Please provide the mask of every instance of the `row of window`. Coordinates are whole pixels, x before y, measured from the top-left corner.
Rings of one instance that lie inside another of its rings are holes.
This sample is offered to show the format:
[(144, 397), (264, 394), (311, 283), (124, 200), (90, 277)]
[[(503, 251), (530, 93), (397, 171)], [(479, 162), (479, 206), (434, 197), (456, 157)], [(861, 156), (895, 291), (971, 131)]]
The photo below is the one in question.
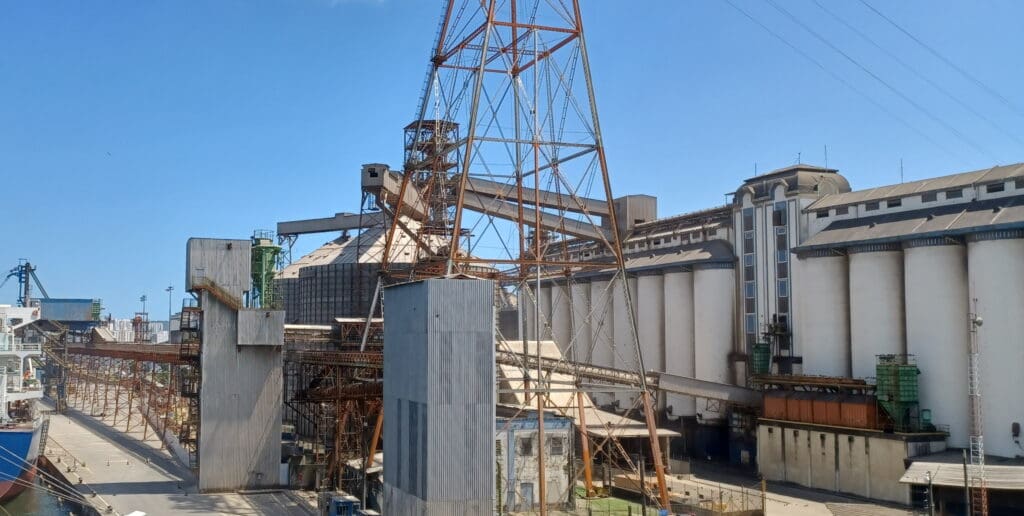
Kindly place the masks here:
[(788, 274), (789, 270), (788, 229), (788, 212), (786, 202), (778, 202), (775, 207), (776, 214), (781, 213), (781, 223), (776, 224), (776, 267), (777, 271), (776, 286), (776, 314), (781, 318), (787, 317), (789, 310), (789, 285)]
[[(1006, 182), (998, 182), (985, 185), (985, 193), (997, 193), (1005, 191), (1006, 187)], [(964, 194), (963, 189), (952, 189), (944, 191), (945, 199), (956, 199), (963, 198)], [(922, 203), (937, 202), (939, 192), (927, 192), (920, 195)], [(902, 198), (884, 200), (885, 208), (894, 208), (902, 206)], [(865, 202), (865, 211), (875, 211), (881, 208), (882, 201)], [(848, 206), (836, 207), (836, 216), (846, 215), (850, 211)], [(816, 218), (826, 218), (831, 214), (827, 208), (816, 212)], [(1024, 179), (1016, 179), (1014, 183), (1016, 189), (1024, 189)]]
[[(517, 437), (517, 456), (533, 456), (534, 452), (534, 446), (535, 438), (531, 436), (529, 437)], [(548, 446), (547, 455), (552, 456), (559, 456), (564, 454), (564, 439), (560, 436), (551, 436), (547, 438)], [(500, 443), (498, 443), (495, 449), (500, 449)]]
[(745, 326), (744, 331), (746, 339), (750, 345), (757, 342), (756, 306), (755, 239), (754, 235), (755, 215), (753, 207), (743, 209), (742, 225), (743, 233), (743, 248), (744, 300), (744, 316)]

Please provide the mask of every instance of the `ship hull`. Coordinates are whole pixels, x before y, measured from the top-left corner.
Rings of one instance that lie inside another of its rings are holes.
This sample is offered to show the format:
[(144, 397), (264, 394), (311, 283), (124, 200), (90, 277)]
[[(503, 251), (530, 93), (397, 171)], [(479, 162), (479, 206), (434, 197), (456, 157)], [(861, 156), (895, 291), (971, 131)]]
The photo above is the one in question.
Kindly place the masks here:
[(41, 425), (37, 424), (7, 428), (0, 428), (0, 503), (15, 497), (31, 485), (37, 473), (36, 462), (38, 456)]

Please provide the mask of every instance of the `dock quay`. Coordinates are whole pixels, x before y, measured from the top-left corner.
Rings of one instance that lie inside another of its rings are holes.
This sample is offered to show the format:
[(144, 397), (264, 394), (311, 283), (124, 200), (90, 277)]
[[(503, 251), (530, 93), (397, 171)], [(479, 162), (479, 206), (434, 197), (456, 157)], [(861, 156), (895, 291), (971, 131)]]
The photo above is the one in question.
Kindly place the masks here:
[(137, 424), (128, 432), (123, 431), (123, 421), (115, 428), (102, 417), (95, 417), (74, 408), (68, 408), (65, 414), (52, 414), (44, 456), (58, 470), (66, 482), (77, 490), (91, 506), (91, 514), (136, 515), (156, 516), (185, 514), (194, 515), (254, 515), (311, 516), (316, 514), (315, 499), (307, 498), (299, 492), (276, 490), (246, 492), (198, 493), (194, 475), (171, 455), (150, 428), (145, 439), (140, 415)]

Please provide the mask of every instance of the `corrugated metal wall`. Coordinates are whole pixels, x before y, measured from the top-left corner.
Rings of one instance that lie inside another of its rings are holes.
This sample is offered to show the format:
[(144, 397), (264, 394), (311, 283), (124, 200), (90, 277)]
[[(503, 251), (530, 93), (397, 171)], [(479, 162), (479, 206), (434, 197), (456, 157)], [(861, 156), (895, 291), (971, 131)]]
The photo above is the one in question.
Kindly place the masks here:
[(399, 285), (385, 289), (384, 304), (386, 311), (384, 374), (386, 378), (399, 378), (403, 380), (385, 382), (384, 393), (385, 429), (384, 506), (385, 514), (460, 515), (490, 514), (493, 510), (495, 489), (494, 468), (494, 404), (495, 400), (493, 282), (481, 280), (447, 280), (437, 279)]
[(39, 299), (41, 312), (41, 318), (51, 320), (81, 322), (93, 320), (92, 309), (94, 301), (91, 299), (51, 299)]
[[(203, 310), (202, 339), (202, 362), (199, 490), (204, 491), (251, 489), (277, 486), (279, 479), (282, 391), (282, 361), (279, 347), (238, 347), (238, 313), (215, 299), (207, 292), (201, 292), (200, 305)], [(240, 299), (243, 290), (248, 288), (250, 265), (250, 246), (248, 240), (189, 239), (187, 257), (189, 281), (203, 277), (212, 280)]]

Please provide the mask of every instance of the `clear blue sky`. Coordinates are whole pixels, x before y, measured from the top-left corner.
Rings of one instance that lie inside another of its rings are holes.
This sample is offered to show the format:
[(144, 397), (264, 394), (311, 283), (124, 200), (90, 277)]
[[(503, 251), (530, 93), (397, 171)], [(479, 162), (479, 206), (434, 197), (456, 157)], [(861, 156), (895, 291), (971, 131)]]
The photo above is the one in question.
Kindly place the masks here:
[[(139, 309), (138, 296), (148, 294), (154, 319), (167, 311), (166, 285), (175, 285), (175, 306), (183, 295), (184, 247), (188, 236), (247, 238), (256, 228), (273, 228), (277, 221), (329, 215), (359, 208), (358, 171), (362, 162), (401, 162), (401, 128), (412, 120), (441, 8), (440, 2), (403, 0), (109, 1), (0, 1), (0, 174), (3, 179), (1, 269), (7, 270), (23, 257), (31, 259), (51, 297), (98, 297), (119, 318)], [(1024, 161), (1024, 71), (1022, 66), (1024, 3), (1013, 0), (869, 2), (1005, 98), (1005, 103), (965, 78), (854, 0), (820, 0), (827, 8), (955, 96), (952, 101), (836, 21), (811, 0), (776, 0), (780, 5), (925, 110), (927, 115), (876, 81), (763, 0), (734, 0), (739, 6), (885, 109), (881, 110), (720, 0), (639, 2), (589, 0), (582, 3), (596, 90), (615, 193), (657, 193), (662, 216), (718, 205), (745, 177), (797, 161), (822, 164), (826, 144), (830, 165), (842, 170), (856, 189), (898, 182), (901, 157), (907, 180)], [(329, 239), (328, 235), (301, 238), (297, 251), (307, 250)], [(0, 293), (0, 302), (14, 302), (16, 290), (10, 283)]]

